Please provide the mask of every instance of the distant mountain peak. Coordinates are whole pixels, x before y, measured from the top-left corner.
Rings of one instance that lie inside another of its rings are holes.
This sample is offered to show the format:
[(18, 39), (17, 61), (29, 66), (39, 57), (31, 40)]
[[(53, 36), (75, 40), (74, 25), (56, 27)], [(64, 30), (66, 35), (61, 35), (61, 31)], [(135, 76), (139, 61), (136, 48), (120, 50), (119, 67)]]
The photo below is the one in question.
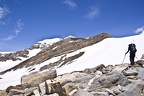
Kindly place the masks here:
[(38, 43), (43, 43), (44, 44), (45, 43), (50, 45), (63, 39), (59, 38), (54, 38), (52, 39), (45, 39), (41, 41), (37, 42)]
[(54, 38), (52, 39), (45, 39), (36, 43), (35, 44), (31, 46), (30, 50), (33, 49), (40, 49), (38, 48), (42, 49), (51, 45), (63, 39), (59, 38)]
[(75, 38), (77, 37), (70, 35), (66, 37), (63, 39)]

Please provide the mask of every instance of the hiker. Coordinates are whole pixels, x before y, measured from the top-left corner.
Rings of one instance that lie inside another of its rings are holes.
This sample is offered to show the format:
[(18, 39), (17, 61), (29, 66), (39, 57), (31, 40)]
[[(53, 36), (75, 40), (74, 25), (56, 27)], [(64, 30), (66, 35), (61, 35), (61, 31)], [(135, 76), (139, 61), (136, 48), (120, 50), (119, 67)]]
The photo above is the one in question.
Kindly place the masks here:
[(132, 43), (128, 45), (128, 51), (124, 54), (126, 55), (129, 51), (130, 53), (130, 65), (134, 65), (135, 52), (136, 53), (137, 52), (136, 45), (133, 43)]

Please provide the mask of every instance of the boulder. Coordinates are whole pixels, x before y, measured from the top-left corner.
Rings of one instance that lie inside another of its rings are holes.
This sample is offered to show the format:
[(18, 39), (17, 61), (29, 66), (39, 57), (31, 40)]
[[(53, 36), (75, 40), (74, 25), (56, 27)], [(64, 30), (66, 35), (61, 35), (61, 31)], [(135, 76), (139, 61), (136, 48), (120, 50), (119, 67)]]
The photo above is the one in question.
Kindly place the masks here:
[(139, 68), (137, 78), (140, 79), (144, 80), (144, 68)]
[(138, 75), (138, 71), (130, 69), (129, 70), (123, 71), (123, 74), (126, 76), (137, 76)]
[(61, 76), (59, 76), (56, 78), (55, 79), (56, 82), (60, 82), (62, 85), (63, 86), (68, 83), (81, 83), (81, 86), (83, 82), (83, 84), (87, 84), (87, 83), (89, 80), (90, 79), (94, 77), (94, 75), (84, 73), (80, 72), (74, 72), (72, 73), (68, 73)]
[(101, 77), (97, 78), (95, 78), (89, 87), (89, 91), (93, 91), (98, 89), (101, 88), (105, 88), (103, 87), (108, 88), (109, 88), (113, 86), (122, 85), (120, 86), (125, 86), (131, 82), (129, 81), (128, 80), (126, 76), (125, 76), (121, 73), (114, 73), (110, 75), (102, 75)]
[(144, 61), (144, 53), (143, 56), (143, 60), (139, 60), (135, 62), (137, 64), (142, 67), (143, 67)]
[(105, 67), (102, 71), (103, 74), (105, 74), (109, 73), (113, 70), (114, 66), (113, 65), (109, 65)]
[(46, 83), (46, 95), (48, 95), (56, 93), (60, 96), (67, 96), (65, 90), (64, 90), (59, 82), (53, 82), (55, 81), (52, 82), (48, 80), (49, 81), (46, 81), (45, 85)]
[(39, 90), (37, 89), (36, 88), (33, 92), (35, 96), (41, 96)]
[(8, 93), (4, 90), (0, 90), (0, 96), (7, 96)]
[(115, 85), (120, 85), (124, 86), (130, 83), (127, 78), (128, 77), (126, 77), (121, 73), (113, 73), (112, 75), (104, 76), (100, 76), (102, 77), (98, 78), (98, 80), (100, 83), (100, 85), (107, 88)]
[[(71, 95), (74, 91), (72, 90), (76, 90), (74, 89), (78, 90), (78, 86), (75, 85), (75, 83), (69, 83), (65, 85), (64, 85), (63, 89), (64, 88), (67, 95), (69, 95), (69, 92)], [(72, 93), (72, 91), (73, 91), (73, 92)]]
[(37, 90), (39, 88), (37, 87), (33, 87), (29, 88), (26, 88), (24, 91), (26, 96), (29, 96), (34, 95), (34, 90)]
[(128, 63), (124, 63), (124, 64), (115, 65), (115, 66), (111, 72), (111, 73), (120, 72), (121, 72), (129, 66), (129, 64)]
[(20, 96), (24, 96), (24, 92), (25, 93), (23, 90), (11, 89), (8, 95), (9, 96), (16, 96), (14, 95)]
[(34, 73), (27, 75), (22, 76), (21, 80), (22, 88), (30, 87), (34, 87), (37, 86), (43, 82), (44, 82), (49, 79), (55, 79), (53, 78), (57, 77), (57, 75), (56, 70), (51, 70), (47, 71)]
[(21, 90), (21, 85), (17, 85), (15, 86), (11, 86), (7, 87), (6, 91), (8, 94), (11, 89), (16, 89)]
[(126, 87), (127, 90), (126, 90), (120, 94), (116, 96), (144, 96), (144, 81), (143, 81), (139, 79), (140, 80), (136, 80), (132, 82), (132, 83), (127, 86)]
[(107, 93), (109, 92), (94, 92), (94, 94), (93, 92), (94, 96), (111, 96)]
[(39, 89), (41, 93), (41, 95), (45, 95), (46, 93), (46, 86), (44, 85), (46, 85), (44, 81), (43, 83), (39, 84)]
[(79, 90), (73, 95), (76, 96), (95, 96), (91, 93), (86, 91), (80, 90)]
[(71, 91), (68, 95), (69, 96), (74, 96), (74, 94), (79, 90), (75, 89)]

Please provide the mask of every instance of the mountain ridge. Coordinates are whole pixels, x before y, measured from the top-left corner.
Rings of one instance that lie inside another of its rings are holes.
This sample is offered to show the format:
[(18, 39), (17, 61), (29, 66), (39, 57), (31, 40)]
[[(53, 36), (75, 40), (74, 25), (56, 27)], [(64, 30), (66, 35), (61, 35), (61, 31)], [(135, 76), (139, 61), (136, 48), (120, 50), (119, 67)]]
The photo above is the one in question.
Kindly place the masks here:
[[(0, 73), (3, 74), (11, 70), (16, 70), (17, 68), (24, 67), (24, 66), (27, 67), (32, 66), (34, 64), (38, 64), (43, 62), (51, 58), (56, 56), (57, 55), (61, 55), (66, 52), (74, 51), (84, 47), (92, 45), (101, 41), (106, 38), (110, 38), (112, 37), (108, 34), (106, 33), (103, 33), (99, 34), (95, 36), (91, 37), (87, 39), (81, 38), (76, 38), (72, 37), (66, 38), (62, 40), (63, 39), (55, 38), (58, 40), (52, 40), (52, 43), (48, 43), (48, 47), (45, 43), (39, 43), (44, 41), (45, 40), (41, 41), (38, 41), (40, 42), (36, 43), (29, 48), (26, 49), (21, 51), (15, 52), (13, 54), (15, 58), (11, 57), (11, 60), (20, 60), (20, 58), (17, 58), (15, 55), (25, 57), (27, 57), (28, 53), (28, 50), (38, 49), (41, 48), (42, 44), (45, 44), (42, 50), (42, 51), (39, 52), (36, 56), (30, 57), (30, 58), (15, 66)], [(28, 63), (33, 61), (37, 61), (33, 63)], [(20, 55), (19, 53), (24, 53)], [(72, 47), (75, 46), (77, 47)], [(12, 53), (8, 53), (11, 54), (12, 54)], [(62, 51), (59, 51), (60, 50)], [(36, 58), (38, 59), (35, 59)], [(25, 64), (26, 63), (28, 64)]]

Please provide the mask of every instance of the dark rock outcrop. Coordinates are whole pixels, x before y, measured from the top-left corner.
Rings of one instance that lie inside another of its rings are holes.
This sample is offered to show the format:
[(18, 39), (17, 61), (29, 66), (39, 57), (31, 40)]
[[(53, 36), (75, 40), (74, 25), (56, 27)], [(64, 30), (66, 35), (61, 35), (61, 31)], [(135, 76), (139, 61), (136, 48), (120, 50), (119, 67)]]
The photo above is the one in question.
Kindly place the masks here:
[(16, 61), (17, 60), (21, 60), (20, 57), (27, 58), (29, 53), (29, 51), (27, 50), (23, 50), (19, 51), (11, 53), (0, 54), (0, 61), (4, 61), (2, 62), (9, 60)]

